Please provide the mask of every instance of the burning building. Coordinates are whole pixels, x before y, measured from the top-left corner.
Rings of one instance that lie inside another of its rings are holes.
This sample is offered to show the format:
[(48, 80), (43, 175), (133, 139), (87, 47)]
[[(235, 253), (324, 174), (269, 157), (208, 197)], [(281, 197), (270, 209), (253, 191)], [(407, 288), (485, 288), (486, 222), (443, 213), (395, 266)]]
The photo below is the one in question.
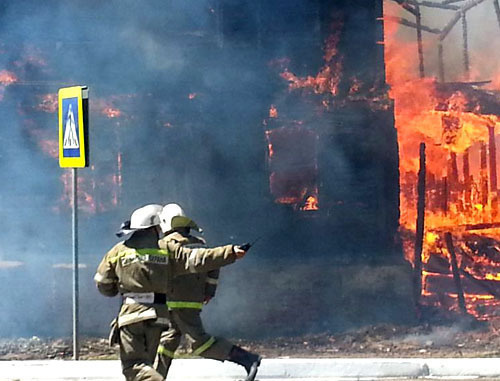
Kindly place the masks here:
[[(469, 287), (483, 287), (469, 277), (494, 275), (478, 267), (478, 254), (487, 249), (493, 254), (480, 257), (492, 267), (496, 253), (494, 237), (458, 236), (471, 226), (483, 223), (495, 228), (496, 195), (495, 152), (496, 98), (476, 81), (451, 81), (452, 71), (425, 76), (401, 79), (400, 73), (409, 69), (401, 55), (418, 64), (429, 48), (424, 37), (420, 56), (418, 39), (396, 40), (395, 21), (431, 32), (415, 2), (343, 0), (236, 1), (206, 0), (191, 5), (183, 1), (153, 1), (139, 7), (131, 2), (76, 2), (52, 9), (65, 24), (49, 30), (45, 25), (54, 15), (35, 1), (27, 1), (28, 6), (8, 5), (3, 16), (3, 25), (26, 25), (25, 33), (9, 33), (0, 48), (0, 82), (4, 122), (14, 126), (3, 137), (41, 159), (27, 180), (18, 174), (18, 183), (27, 184), (23, 193), (10, 188), (1, 196), (6, 204), (29, 203), (25, 217), (37, 220), (48, 215), (61, 232), (69, 211), (68, 180), (53, 157), (56, 134), (54, 95), (59, 87), (77, 83), (90, 86), (90, 168), (81, 171), (80, 197), (84, 303), (89, 309), (81, 318), (84, 330), (95, 334), (112, 313), (94, 292), (91, 273), (105, 250), (115, 242), (110, 238), (132, 209), (150, 202), (179, 202), (205, 230), (210, 244), (259, 240), (244, 261), (222, 274), (219, 295), (207, 308), (207, 322), (221, 333), (254, 335), (264, 326), (268, 335), (343, 329), (379, 322), (409, 323), (416, 318), (413, 288), (418, 170), (419, 143), (426, 142), (427, 164), (427, 212), (421, 281), (422, 292), (429, 304), (451, 305), (455, 288), (443, 233), (452, 232), (460, 271), (468, 274), (464, 286), (467, 303), (471, 300)], [(54, 253), (53, 263), (60, 264), (69, 251), (69, 237), (56, 246), (57, 235), (44, 227), (41, 231), (30, 230), (43, 252)], [(57, 300), (57, 284), (50, 282), (50, 294), (57, 305), (67, 299)], [(403, 22), (399, 9), (421, 19)], [(22, 250), (5, 231), (3, 239), (16, 250)], [(62, 321), (64, 308), (53, 308), (59, 312), (53, 321)], [(235, 317), (222, 327), (220, 315)], [(45, 196), (31, 197), (40, 188), (46, 189)], [(303, 310), (309, 311), (310, 321), (303, 324)], [(13, 208), (5, 207), (5, 217), (15, 214)], [(454, 290), (438, 294), (443, 284)], [(0, 275), (8, 279), (7, 271), (0, 268)], [(50, 271), (65, 271), (64, 265)], [(100, 300), (97, 308), (89, 300)], [(394, 61), (396, 47), (400, 60)], [(16, 266), (16, 276), (24, 270)]]

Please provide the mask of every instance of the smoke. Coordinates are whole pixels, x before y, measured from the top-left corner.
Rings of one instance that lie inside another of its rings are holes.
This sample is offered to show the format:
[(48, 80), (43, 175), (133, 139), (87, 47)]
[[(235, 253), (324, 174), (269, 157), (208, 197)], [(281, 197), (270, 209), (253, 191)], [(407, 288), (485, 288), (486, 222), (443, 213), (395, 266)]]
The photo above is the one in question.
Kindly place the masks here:
[(463, 332), (463, 328), (458, 325), (454, 325), (449, 327), (441, 326), (433, 327), (431, 331), (427, 334), (421, 334), (409, 335), (403, 338), (402, 341), (404, 343), (413, 343), (424, 346), (443, 346), (452, 344), (455, 340), (455, 337), (458, 333)]
[[(499, 70), (497, 53), (500, 47), (500, 41), (498, 37), (500, 33), (500, 26), (494, 8), (493, 2), (485, 1), (466, 12), (468, 50), (470, 67), (470, 80), (474, 81), (495, 80), (498, 76)], [(460, 18), (443, 41), (443, 51), (445, 80), (450, 82), (465, 80), (463, 25)], [(437, 78), (439, 74), (438, 57), (438, 46), (439, 36), (423, 31), (424, 61), (426, 76)], [(421, 7), (422, 24), (433, 29), (443, 30), (452, 20), (455, 16), (457, 11), (453, 10), (447, 10), (429, 7)], [(391, 0), (384, 0), (386, 15), (402, 17), (415, 23), (415, 17), (398, 6)], [(416, 44), (417, 38), (415, 29), (401, 26), (397, 32), (400, 43), (410, 42)], [(408, 54), (413, 55), (413, 71), (416, 78), (418, 74), (418, 56), (415, 44), (414, 50)]]
[[(100, 297), (92, 281), (94, 271), (105, 252), (115, 244), (114, 233), (132, 210), (145, 204), (179, 202), (205, 230), (209, 244), (243, 243), (265, 235), (246, 260), (223, 271), (228, 275), (214, 304), (208, 310), (214, 331), (225, 331), (221, 324), (236, 306), (237, 317), (231, 326), (236, 332), (243, 322), (254, 325), (271, 320), (277, 328), (280, 314), (293, 310), (292, 318), (299, 317), (300, 306), (293, 305), (293, 292), (277, 310), (271, 299), (278, 299), (289, 288), (306, 291), (299, 300), (314, 310), (315, 330), (333, 327), (320, 314), (333, 312), (316, 295), (309, 281), (295, 284), (291, 273), (300, 278), (300, 263), (311, 263), (307, 275), (327, 284), (330, 275), (314, 271), (314, 258), (304, 258), (304, 251), (322, 258), (365, 258), (391, 240), (374, 229), (363, 233), (365, 245), (357, 240), (359, 227), (376, 214), (373, 208), (396, 203), (386, 194), (373, 194), (398, 185), (391, 176), (398, 168), (391, 154), (393, 137), (377, 138), (379, 131), (366, 123), (371, 111), (337, 113), (320, 112), (320, 97), (304, 103), (300, 92), (293, 94), (272, 62), (286, 58), (297, 76), (316, 76), (322, 66), (330, 13), (325, 4), (299, 0), (271, 3), (266, 2), (201, 0), (197, 2), (152, 0), (73, 1), (69, 2), (28, 0), (4, 3), (0, 13), (0, 69), (14, 72), (19, 80), (4, 85), (0, 109), (1, 132), (0, 171), (3, 228), (0, 232), (0, 278), (2, 287), (11, 286), (13, 291), (3, 297), (0, 336), (67, 335), (71, 332), (71, 219), (67, 181), (69, 173), (39, 143), (57, 141), (57, 116), (53, 108), (39, 109), (40, 95), (55, 94), (60, 87), (88, 84), (90, 91), (90, 168), (79, 170), (79, 202), (81, 322), (83, 334), (107, 334), (107, 323), (117, 312), (119, 300)], [(330, 202), (323, 219), (303, 218), (289, 206), (276, 204), (269, 190), (265, 122), (271, 104), (276, 104), (285, 124), (300, 122), (308, 128), (324, 132), (317, 166), (323, 167), (318, 185), (324, 188), (324, 205)], [(392, 129), (392, 117), (389, 111), (379, 125)], [(363, 28), (352, 26), (353, 39), (367, 34)], [(276, 278), (261, 269), (277, 263)], [(284, 263), (292, 259), (297, 263), (289, 274)], [(262, 320), (267, 310), (276, 315)], [(373, 58), (374, 42), (367, 52)], [(351, 212), (361, 205), (362, 213)], [(361, 145), (365, 139), (375, 143)], [(357, 134), (349, 136), (349, 127)]]
[(1, 261), (0, 264), (0, 268), (5, 269), (14, 268), (19, 267), (24, 265), (24, 263), (19, 261)]

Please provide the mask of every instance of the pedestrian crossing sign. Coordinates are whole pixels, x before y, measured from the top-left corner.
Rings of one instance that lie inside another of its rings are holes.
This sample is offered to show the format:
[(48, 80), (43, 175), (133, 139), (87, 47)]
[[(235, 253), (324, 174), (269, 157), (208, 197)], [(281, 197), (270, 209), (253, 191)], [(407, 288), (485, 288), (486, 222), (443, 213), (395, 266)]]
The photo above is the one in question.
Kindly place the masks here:
[(58, 97), (59, 111), (59, 165), (63, 168), (75, 168), (88, 166), (88, 88), (84, 86), (75, 86), (73, 87), (63, 88), (59, 89)]

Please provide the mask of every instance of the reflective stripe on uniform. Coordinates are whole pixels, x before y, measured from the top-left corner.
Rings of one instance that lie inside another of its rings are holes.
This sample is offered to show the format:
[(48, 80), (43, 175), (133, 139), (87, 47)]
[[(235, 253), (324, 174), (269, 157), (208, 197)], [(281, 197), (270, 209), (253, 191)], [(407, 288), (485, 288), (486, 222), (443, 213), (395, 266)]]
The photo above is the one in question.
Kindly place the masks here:
[(169, 309), (178, 309), (182, 308), (193, 309), (202, 309), (203, 307), (203, 303), (199, 302), (195, 302), (175, 301), (167, 301), (167, 305)]
[(215, 337), (210, 337), (206, 342), (195, 350), (190, 354), (184, 355), (173, 352), (167, 349), (162, 345), (161, 344), (158, 346), (157, 353), (168, 357), (174, 359), (185, 359), (190, 358), (194, 356), (199, 356), (204, 352), (210, 348), (216, 341)]
[(157, 351), (158, 354), (166, 356), (172, 359), (188, 359), (194, 357), (188, 354), (181, 354), (173, 352), (167, 349), (162, 345), (159, 345)]
[(122, 315), (118, 317), (118, 326), (120, 327), (134, 323), (139, 322), (144, 320), (155, 319), (157, 318), (156, 311), (153, 309), (148, 309), (148, 310)]
[(96, 273), (94, 277), (94, 281), (98, 283), (106, 284), (110, 284), (115, 283), (115, 281), (114, 279), (110, 279), (106, 277), (99, 273)]
[(121, 258), (133, 257), (140, 256), (152, 256), (167, 257), (171, 254), (168, 250), (162, 249), (158, 249), (149, 248), (145, 249), (131, 249), (122, 251), (116, 254), (114, 257), (110, 258), (110, 262), (113, 263), (117, 262)]
[(154, 301), (154, 294), (153, 292), (149, 292), (147, 293), (124, 293), (123, 296), (124, 298), (123, 303), (126, 304), (147, 303), (152, 304)]
[(211, 278), (207, 277), (206, 279), (206, 283), (214, 285), (218, 285), (218, 279), (214, 278)]
[(162, 345), (159, 345), (157, 351), (157, 353), (168, 357), (174, 359), (179, 357), (175, 355), (175, 353), (167, 349)]
[(193, 355), (198, 356), (208, 349), (214, 344), (216, 340), (215, 337), (210, 337), (204, 344), (199, 347), (194, 351), (193, 350)]

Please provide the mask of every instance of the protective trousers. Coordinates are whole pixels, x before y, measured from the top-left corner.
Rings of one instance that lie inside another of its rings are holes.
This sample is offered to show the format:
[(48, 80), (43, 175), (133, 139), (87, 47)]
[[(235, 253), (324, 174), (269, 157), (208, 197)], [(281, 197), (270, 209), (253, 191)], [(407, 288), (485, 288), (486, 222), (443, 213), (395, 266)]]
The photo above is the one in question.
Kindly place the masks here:
[(211, 336), (205, 332), (200, 315), (201, 310), (197, 309), (189, 309), (175, 309), (170, 311), (171, 315), (171, 325), (168, 330), (162, 333), (156, 363), (156, 369), (162, 376), (166, 378), (170, 366), (176, 350), (179, 346), (182, 334), (185, 334), (187, 339), (191, 346), (191, 355), (196, 356), (223, 361), (228, 359), (232, 348), (233, 344), (223, 338), (218, 338)]
[(163, 381), (164, 377), (155, 370), (153, 366), (162, 331), (166, 328), (155, 324), (155, 320), (145, 320), (120, 327), (120, 356), (122, 367), (122, 371), (127, 381)]

